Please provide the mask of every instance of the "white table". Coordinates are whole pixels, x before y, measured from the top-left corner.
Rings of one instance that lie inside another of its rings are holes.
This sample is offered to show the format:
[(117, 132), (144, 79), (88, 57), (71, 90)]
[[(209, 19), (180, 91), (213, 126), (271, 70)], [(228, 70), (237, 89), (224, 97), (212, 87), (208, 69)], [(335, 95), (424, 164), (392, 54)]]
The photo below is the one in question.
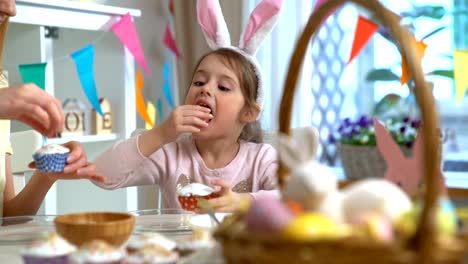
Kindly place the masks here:
[[(17, 264), (23, 263), (21, 255), (22, 252), (35, 236), (36, 238), (41, 232), (54, 231), (53, 220), (55, 216), (32, 216), (34, 217), (10, 218), (5, 218), (2, 221), (3, 225), (0, 228), (0, 263)], [(191, 234), (191, 228), (188, 222), (190, 215), (186, 214), (160, 214), (154, 215), (150, 213), (153, 211), (145, 211), (144, 215), (137, 215), (134, 233), (145, 232), (159, 232), (171, 239), (177, 242), (189, 238)], [(219, 247), (213, 250), (207, 251), (181, 259), (178, 263), (200, 263), (206, 261), (210, 263), (217, 263), (222, 264), (223, 262)], [(30, 220), (25, 223), (25, 219)]]

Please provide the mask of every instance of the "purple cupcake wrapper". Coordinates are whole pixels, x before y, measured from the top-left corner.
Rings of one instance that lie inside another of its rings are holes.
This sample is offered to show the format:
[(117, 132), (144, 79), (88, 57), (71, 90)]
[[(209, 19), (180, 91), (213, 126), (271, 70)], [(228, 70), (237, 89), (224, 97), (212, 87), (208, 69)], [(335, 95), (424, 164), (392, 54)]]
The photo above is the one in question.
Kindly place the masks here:
[(49, 257), (41, 256), (23, 255), (23, 259), (25, 264), (67, 264), (69, 263), (69, 259), (67, 255), (57, 256), (51, 256)]
[(66, 164), (66, 161), (70, 153), (68, 152), (66, 153), (42, 154), (34, 154), (33, 157), (35, 161), (36, 167), (39, 171), (44, 172), (62, 172)]

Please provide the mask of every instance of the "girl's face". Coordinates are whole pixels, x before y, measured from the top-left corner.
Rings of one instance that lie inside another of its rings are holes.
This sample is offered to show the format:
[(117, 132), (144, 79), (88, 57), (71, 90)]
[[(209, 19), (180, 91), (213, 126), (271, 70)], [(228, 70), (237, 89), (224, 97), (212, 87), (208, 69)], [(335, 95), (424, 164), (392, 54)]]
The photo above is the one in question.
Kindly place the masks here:
[(243, 126), (241, 115), (245, 105), (245, 100), (241, 90), (239, 79), (233, 70), (226, 66), (217, 55), (212, 54), (204, 58), (197, 69), (193, 77), (192, 82), (186, 97), (185, 104), (200, 105), (210, 108), (214, 119), (208, 121), (210, 126), (202, 130), (201, 134), (220, 135), (225, 135), (230, 133), (239, 136)]
[(0, 0), (0, 24), (1, 24), (5, 21), (7, 17), (14, 16), (16, 15), (16, 0)]

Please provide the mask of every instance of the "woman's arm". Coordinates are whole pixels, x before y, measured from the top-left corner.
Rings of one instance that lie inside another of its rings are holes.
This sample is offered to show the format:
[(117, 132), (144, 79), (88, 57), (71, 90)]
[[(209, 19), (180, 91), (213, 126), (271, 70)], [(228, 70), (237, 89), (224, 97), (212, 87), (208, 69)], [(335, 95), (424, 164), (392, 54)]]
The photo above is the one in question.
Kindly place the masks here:
[[(105, 181), (105, 178), (96, 174), (94, 164), (89, 163), (81, 144), (73, 141), (62, 145), (70, 149), (70, 154), (63, 172), (57, 173), (44, 173), (36, 170), (31, 178), (21, 192), (15, 196), (14, 191), (13, 176), (11, 172), (11, 164), (10, 155), (6, 155), (5, 165), (6, 169), (6, 180), (4, 196), (3, 216), (34, 215), (41, 205), (47, 193), (56, 180), (61, 179), (87, 179), (101, 182)], [(30, 166), (35, 167), (31, 163)]]

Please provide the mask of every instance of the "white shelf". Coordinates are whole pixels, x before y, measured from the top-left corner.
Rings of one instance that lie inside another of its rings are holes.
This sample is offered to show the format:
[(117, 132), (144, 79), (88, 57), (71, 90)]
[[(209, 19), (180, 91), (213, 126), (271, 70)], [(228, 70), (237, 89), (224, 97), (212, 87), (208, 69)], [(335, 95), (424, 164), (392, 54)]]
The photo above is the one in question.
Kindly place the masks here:
[(50, 144), (62, 144), (71, 141), (77, 141), (83, 143), (89, 143), (106, 141), (110, 141), (118, 139), (116, 134), (105, 134), (103, 135), (91, 135), (75, 137), (66, 137), (50, 139), (47, 139), (47, 143)]
[(66, 0), (17, 0), (17, 15), (9, 20), (12, 22), (45, 26), (58, 26), (62, 28), (69, 28), (89, 30), (108, 30), (109, 26), (113, 24), (117, 18), (129, 13), (132, 17), (137, 17), (141, 16), (141, 10), (133, 9), (93, 4)]

